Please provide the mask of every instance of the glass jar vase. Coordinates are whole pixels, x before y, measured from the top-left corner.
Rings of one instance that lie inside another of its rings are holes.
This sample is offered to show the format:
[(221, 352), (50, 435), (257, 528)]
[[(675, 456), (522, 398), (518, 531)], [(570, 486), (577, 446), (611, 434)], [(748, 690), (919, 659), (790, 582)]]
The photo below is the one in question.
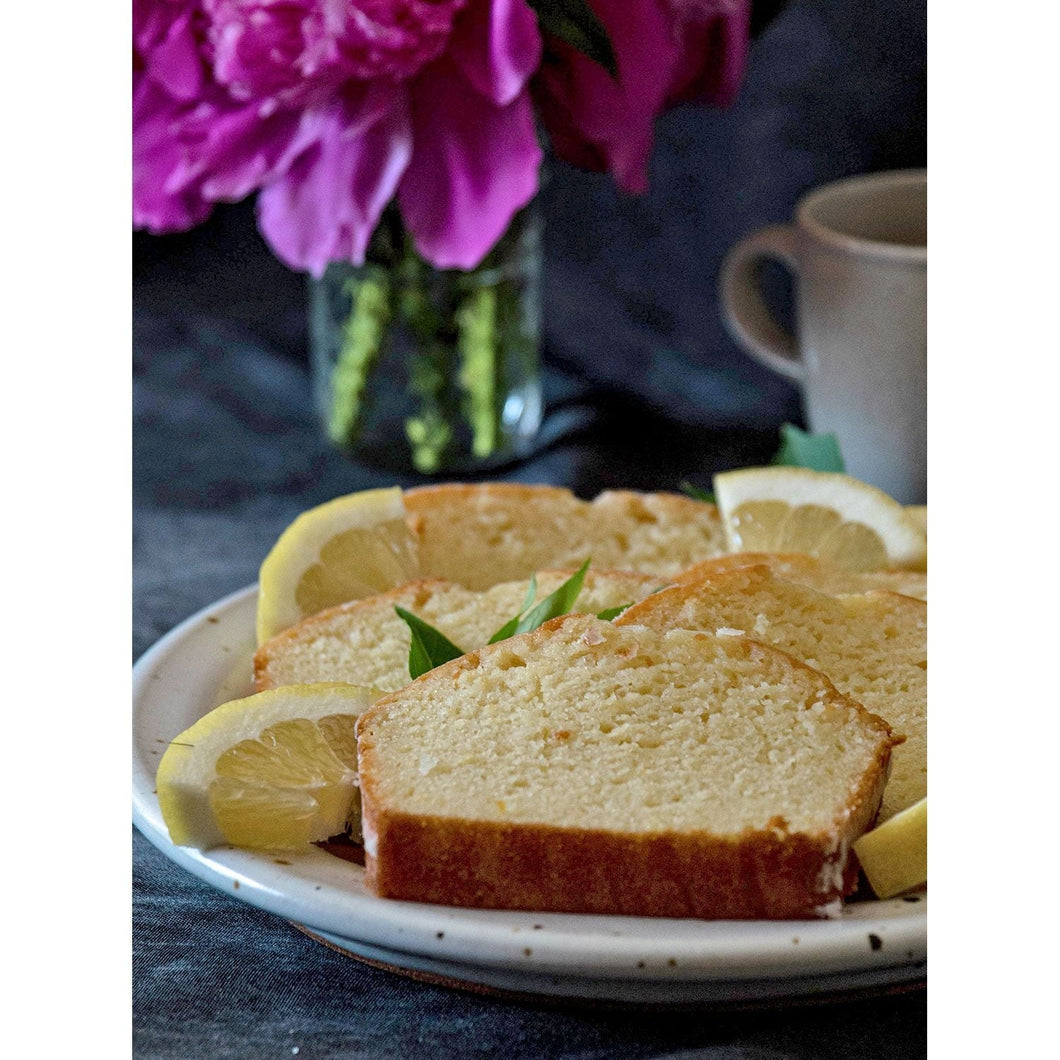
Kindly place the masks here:
[(332, 264), (319, 280), (310, 280), (310, 348), (315, 400), (327, 435), (334, 445), (357, 461), (394, 471), (411, 470), (427, 475), (485, 471), (527, 456), (542, 420), (541, 334), (541, 217), (536, 200), (517, 214), (505, 234), (478, 267), (468, 271), (435, 269), (418, 254), (395, 209), (388, 210), (374, 235), (363, 265)]

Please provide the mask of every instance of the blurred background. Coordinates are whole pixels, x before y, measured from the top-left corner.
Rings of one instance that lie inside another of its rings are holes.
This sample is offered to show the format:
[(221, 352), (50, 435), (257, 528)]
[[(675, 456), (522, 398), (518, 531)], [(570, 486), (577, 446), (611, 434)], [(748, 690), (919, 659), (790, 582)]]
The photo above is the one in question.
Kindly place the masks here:
[[(926, 165), (926, 6), (923, 0), (765, 0), (755, 6), (756, 31), (743, 91), (728, 111), (685, 106), (659, 120), (649, 194), (635, 198), (617, 191), (612, 180), (554, 162), (545, 192), (544, 352), (548, 419), (539, 451), (528, 463), (503, 470), (505, 477), (566, 485), (587, 497), (604, 488), (677, 489), (683, 479), (708, 485), (712, 471), (771, 458), (782, 421), (802, 422), (796, 388), (741, 354), (722, 324), (716, 290), (720, 262), (731, 244), (758, 227), (788, 220), (796, 200), (811, 187), (849, 174)], [(305, 277), (287, 269), (270, 252), (255, 228), (252, 202), (217, 208), (209, 221), (184, 235), (134, 235), (136, 498), (143, 509), (235, 510), (248, 503), (259, 505), (270, 532), (307, 504), (350, 490), (393, 482), (395, 475), (353, 465), (328, 447), (313, 416), (308, 371)], [(786, 312), (789, 281), (779, 266), (767, 281), (779, 313)]]

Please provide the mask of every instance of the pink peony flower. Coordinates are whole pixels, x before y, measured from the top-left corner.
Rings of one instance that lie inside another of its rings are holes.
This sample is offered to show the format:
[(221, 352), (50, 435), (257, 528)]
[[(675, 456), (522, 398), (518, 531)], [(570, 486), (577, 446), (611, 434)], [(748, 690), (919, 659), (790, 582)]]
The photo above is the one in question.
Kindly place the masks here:
[[(394, 199), (420, 252), (437, 267), (474, 268), (536, 192), (541, 158), (530, 82), (541, 66), (542, 36), (527, 0), (134, 0), (134, 224), (156, 233), (184, 229), (202, 221), (217, 201), (236, 201), (257, 191), (259, 227), (277, 255), (289, 265), (319, 276), (331, 260), (362, 261), (383, 209)], [(576, 51), (555, 41), (556, 58), (533, 82), (540, 113), (561, 156), (591, 168), (610, 169), (625, 188), (643, 189), (655, 115), (675, 101), (695, 96), (720, 101), (732, 94), (740, 76), (746, 39), (746, 0), (590, 0), (611, 33), (619, 64), (619, 82)]]
[(590, 170), (609, 171), (623, 188), (633, 193), (647, 190), (655, 118), (675, 103), (695, 101), (723, 105), (732, 101), (742, 78), (748, 45), (750, 2), (746, 0), (588, 0), (608, 32), (617, 58), (618, 79), (611, 78), (602, 67), (563, 42), (554, 42), (556, 61), (546, 61), (535, 85), (535, 98), (557, 154), (571, 163)]
[(541, 157), (527, 83), (540, 61), (541, 42), (534, 15), (523, 0), (138, 0), (134, 7), (134, 223), (155, 232), (186, 228), (204, 219), (214, 201), (236, 201), (257, 189), (260, 229), (278, 256), (292, 267), (320, 275), (330, 260), (361, 261), (384, 206), (396, 196), (405, 222), (422, 253), (438, 267), (470, 268), (478, 263), (536, 191)]

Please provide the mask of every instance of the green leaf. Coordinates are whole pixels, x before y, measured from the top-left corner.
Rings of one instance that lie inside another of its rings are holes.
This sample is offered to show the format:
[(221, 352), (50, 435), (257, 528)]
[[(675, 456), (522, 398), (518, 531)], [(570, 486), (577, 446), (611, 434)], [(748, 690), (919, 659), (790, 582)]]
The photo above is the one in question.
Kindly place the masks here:
[(531, 577), (527, 594), (520, 608), (520, 614), (524, 613), (533, 603), (537, 593), (537, 589), (536, 572)]
[(458, 647), (432, 626), (415, 615), (396, 605), (395, 611), (409, 627), (411, 634), (409, 658), (409, 670), (411, 677), (415, 679), (434, 668), (465, 654), (464, 650)]
[[(597, 614), (597, 618), (604, 620), (612, 620), (634, 605), (637, 601), (633, 601), (619, 607), (606, 609)], [(654, 595), (672, 587), (671, 583), (666, 583), (655, 588), (647, 595)]]
[(529, 5), (536, 14), (540, 28), (564, 41), (602, 66), (614, 79), (618, 77), (617, 59), (605, 26), (586, 0), (528, 0)]
[(515, 635), (533, 631), (551, 619), (570, 613), (582, 589), (591, 559), (587, 559), (580, 569), (548, 596), (524, 615), (516, 626)]
[(773, 465), (801, 467), (824, 472), (845, 472), (845, 467), (837, 438), (834, 433), (822, 434), (814, 434), (806, 432), (791, 424), (785, 422), (780, 429), (782, 443), (773, 461)]
[(488, 644), (494, 644), (500, 641), (507, 639), (515, 634), (520, 619), (520, 615), (516, 615), (495, 632), (488, 642)]
[(521, 617), (532, 604), (536, 596), (537, 589), (536, 572), (531, 579), (526, 597), (517, 614), (496, 632), (487, 643), (492, 644), (505, 639), (513, 635), (519, 623)]
[(697, 486), (686, 480), (680, 484), (681, 490), (694, 499), (705, 503), (716, 504), (716, 499), (714, 493)]
[(581, 591), (590, 562), (588, 558), (580, 569), (553, 592), (530, 610), (510, 621), (494, 634), (489, 643), (495, 643), (508, 637), (533, 631), (546, 622), (571, 611)]

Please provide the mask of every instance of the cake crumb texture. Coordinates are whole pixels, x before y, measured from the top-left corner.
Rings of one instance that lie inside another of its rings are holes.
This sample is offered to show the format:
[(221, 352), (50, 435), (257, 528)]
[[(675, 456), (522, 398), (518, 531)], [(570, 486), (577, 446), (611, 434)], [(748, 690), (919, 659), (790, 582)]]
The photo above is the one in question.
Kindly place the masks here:
[(885, 590), (833, 597), (774, 575), (766, 565), (720, 572), (652, 595), (617, 618), (617, 626), (649, 626), (660, 631), (678, 628), (713, 631), (723, 627), (747, 630), (747, 635), (782, 650), (827, 675), (837, 688), (886, 720), (906, 741), (894, 754), (891, 776), (880, 813), (881, 822), (927, 795), (927, 603)]
[(886, 723), (837, 691), (824, 676), (771, 648), (749, 640), (681, 630), (664, 632), (573, 615), (448, 663), (374, 705), (357, 723), (369, 888), (381, 896), (468, 906), (711, 918), (809, 917), (853, 888), (857, 870), (848, 847), (876, 815), (896, 737)]

